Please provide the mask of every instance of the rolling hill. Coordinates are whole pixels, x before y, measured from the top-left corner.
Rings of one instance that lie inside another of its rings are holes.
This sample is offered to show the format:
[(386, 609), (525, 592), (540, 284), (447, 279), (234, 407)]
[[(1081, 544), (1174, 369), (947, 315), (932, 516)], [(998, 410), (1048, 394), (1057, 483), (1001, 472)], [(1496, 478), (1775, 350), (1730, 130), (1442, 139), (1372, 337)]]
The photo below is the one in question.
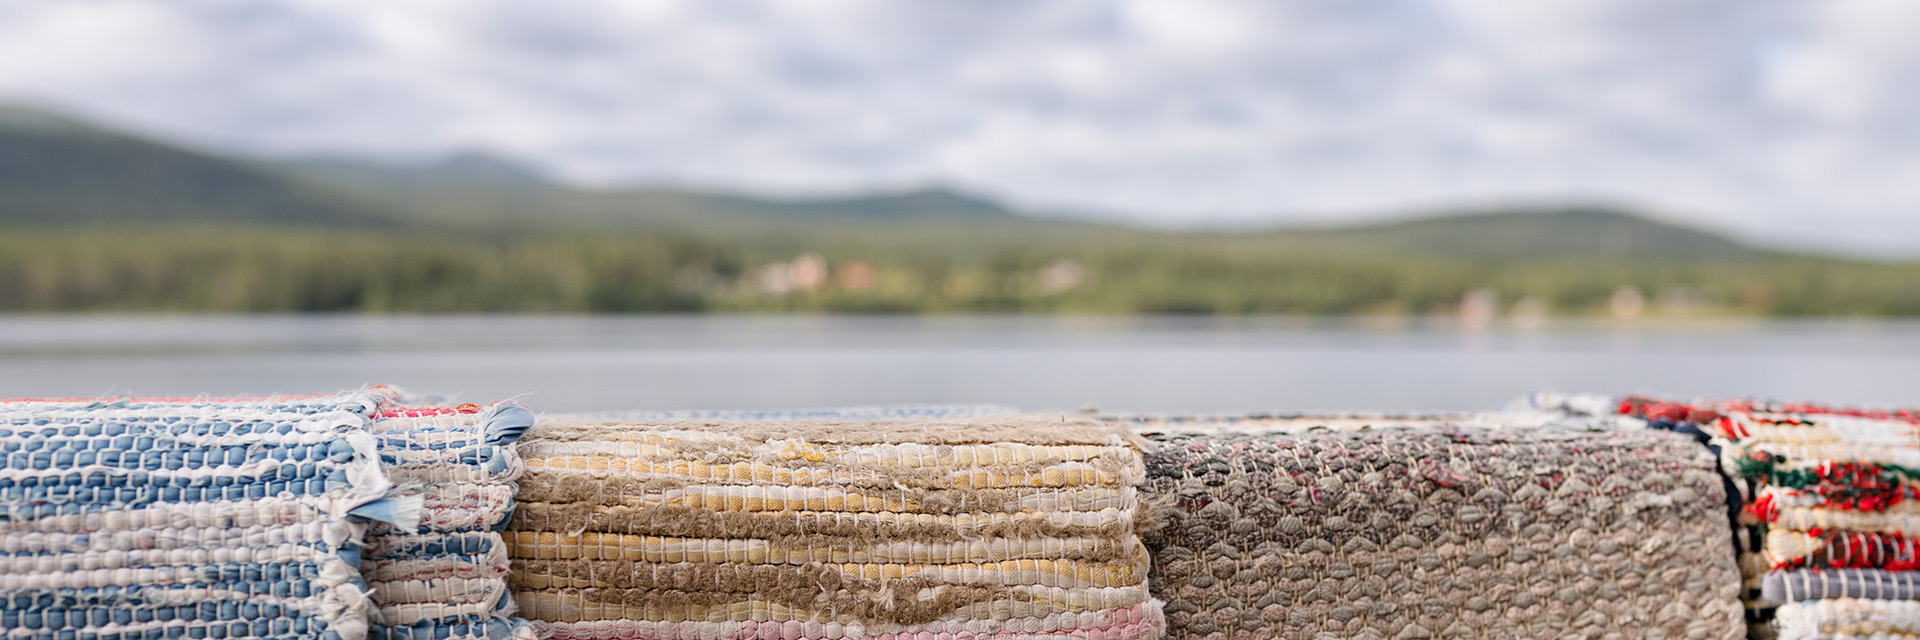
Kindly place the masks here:
[(350, 159), (266, 161), (258, 165), (285, 177), (355, 195), (401, 214), (451, 225), (511, 226), (556, 224), (612, 227), (666, 223), (679, 225), (760, 223), (775, 222), (892, 223), (1026, 221), (1020, 216), (988, 201), (939, 188), (830, 198), (778, 199), (670, 188), (588, 189), (563, 186), (509, 160), (478, 152), (467, 152), (420, 164), (386, 164)]
[(283, 176), (306, 180), (340, 189), (366, 191), (390, 191), (479, 190), (501, 192), (524, 190), (550, 190), (558, 188), (543, 176), (503, 158), (477, 151), (465, 151), (423, 163), (377, 162), (363, 159), (327, 157), (257, 161), (258, 168)]
[(0, 108), (0, 222), (50, 224), (166, 223), (183, 222), (241, 222), (338, 226), (392, 224), (393, 217), (341, 197), (229, 159), (94, 127), (62, 117), (16, 108)]
[(1410, 219), (1371, 225), (1322, 229), (1296, 229), (1271, 232), (1273, 239), (1324, 250), (1380, 252), (1503, 261), (1541, 260), (1574, 261), (1656, 260), (1661, 261), (1750, 261), (1785, 257), (1783, 252), (1755, 247), (1714, 232), (1653, 219), (1622, 211), (1597, 208), (1567, 208), (1471, 213)]
[(1337, 228), (1288, 228), (1232, 234), (1127, 229), (1011, 210), (989, 200), (938, 188), (831, 198), (781, 199), (673, 188), (585, 189), (557, 183), (510, 160), (472, 151), (414, 165), (339, 158), (263, 160), (228, 157), (113, 131), (47, 112), (0, 107), (0, 223), (46, 225), (209, 222), (326, 227), (423, 227), (457, 232), (675, 229), (711, 238), (884, 233), (922, 245), (957, 242), (1059, 242), (1085, 237), (1141, 243), (1214, 238), (1281, 251), (1424, 256), (1473, 260), (1577, 260), (1744, 261), (1772, 259), (1784, 254), (1747, 245), (1714, 232), (1666, 223), (1622, 211), (1587, 209), (1474, 212)]

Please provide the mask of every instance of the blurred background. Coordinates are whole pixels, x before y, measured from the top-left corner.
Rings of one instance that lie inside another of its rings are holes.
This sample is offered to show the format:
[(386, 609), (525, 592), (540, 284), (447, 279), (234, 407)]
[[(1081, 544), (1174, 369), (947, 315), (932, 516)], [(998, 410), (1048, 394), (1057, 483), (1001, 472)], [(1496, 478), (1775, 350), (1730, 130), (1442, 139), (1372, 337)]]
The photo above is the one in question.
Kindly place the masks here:
[(522, 394), (537, 409), (784, 407), (915, 402), (993, 402), (1031, 408), (1178, 411), (1488, 408), (1532, 390), (1742, 395), (1869, 404), (1920, 402), (1908, 378), (1920, 362), (1920, 83), (1919, 5), (1894, 0), (1521, 3), (1487, 0), (1284, 3), (1205, 1), (425, 2), (20, 0), (0, 4), (0, 396), (300, 392), (382, 383), (476, 399)]

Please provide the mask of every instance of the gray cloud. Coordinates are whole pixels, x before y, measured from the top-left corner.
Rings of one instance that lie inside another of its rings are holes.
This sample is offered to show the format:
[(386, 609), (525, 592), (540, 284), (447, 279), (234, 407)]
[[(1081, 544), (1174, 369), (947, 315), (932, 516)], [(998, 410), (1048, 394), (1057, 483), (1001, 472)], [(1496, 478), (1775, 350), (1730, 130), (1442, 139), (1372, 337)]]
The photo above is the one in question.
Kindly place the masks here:
[(682, 183), (806, 194), (943, 181), (1036, 206), (1157, 224), (1332, 220), (1491, 202), (1614, 201), (1767, 237), (1895, 251), (1920, 251), (1920, 86), (1920, 42), (1906, 34), (1920, 7), (1900, 0), (1647, 2), (1463, 0), (1274, 3), (1213, 1), (886, 2), (863, 0), (792, 2), (577, 0), (545, 3), (178, 0), (171, 3), (43, 0), (0, 4), (0, 91), (200, 144), (265, 153), (419, 155), (469, 147), (497, 148), (584, 183)]

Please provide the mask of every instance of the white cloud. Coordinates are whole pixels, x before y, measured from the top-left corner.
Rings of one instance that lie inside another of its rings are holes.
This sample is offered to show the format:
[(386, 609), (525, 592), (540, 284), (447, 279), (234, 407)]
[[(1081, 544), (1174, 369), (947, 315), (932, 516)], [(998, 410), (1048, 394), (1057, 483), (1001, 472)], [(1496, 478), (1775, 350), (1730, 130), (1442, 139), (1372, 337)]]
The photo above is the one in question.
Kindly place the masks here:
[(1401, 0), (1287, 4), (1245, 1), (805, 2), (568, 0), (552, 3), (431, 0), (395, 4), (308, 0), (271, 3), (35, 0), (0, 4), (0, 91), (200, 144), (265, 153), (427, 154), (474, 146), (503, 150), (582, 182), (679, 182), (786, 193), (822, 192), (939, 181), (979, 189), (1026, 204), (1166, 224), (1371, 216), (1480, 202), (1609, 200), (1733, 226), (1770, 237), (1920, 252), (1920, 130), (1909, 122), (1920, 102), (1920, 43), (1905, 33), (1920, 5), (1898, 0), (1515, 3), (1497, 0)]

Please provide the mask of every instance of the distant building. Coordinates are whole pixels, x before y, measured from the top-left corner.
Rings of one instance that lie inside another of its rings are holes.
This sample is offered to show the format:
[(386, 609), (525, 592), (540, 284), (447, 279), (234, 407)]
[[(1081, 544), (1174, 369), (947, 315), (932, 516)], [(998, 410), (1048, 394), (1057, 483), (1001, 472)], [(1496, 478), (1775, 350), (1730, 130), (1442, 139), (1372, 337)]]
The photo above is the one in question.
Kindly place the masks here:
[(1609, 311), (1612, 316), (1621, 320), (1631, 320), (1640, 317), (1646, 309), (1646, 298), (1638, 288), (1628, 285), (1617, 288), (1609, 300)]
[(799, 291), (813, 291), (825, 284), (828, 272), (827, 264), (824, 258), (818, 254), (808, 253), (797, 257), (789, 266), (789, 276), (792, 289)]
[(1511, 318), (1514, 325), (1520, 329), (1529, 330), (1540, 329), (1546, 325), (1549, 313), (1548, 304), (1540, 297), (1528, 296), (1517, 301), (1511, 308)]
[(838, 287), (843, 289), (859, 291), (873, 288), (877, 282), (874, 268), (869, 262), (861, 261), (845, 262), (834, 269), (834, 279)]
[(786, 294), (793, 290), (790, 266), (784, 263), (773, 263), (763, 266), (759, 271), (759, 284), (762, 291), (769, 294)]
[(1494, 290), (1482, 288), (1470, 291), (1463, 296), (1459, 309), (1461, 320), (1464, 326), (1471, 329), (1484, 329), (1489, 327), (1499, 314), (1499, 296)]
[(1050, 295), (1062, 293), (1084, 286), (1089, 277), (1089, 270), (1079, 263), (1068, 259), (1059, 259), (1047, 264), (1038, 270), (1037, 276), (1039, 287), (1042, 293)]

